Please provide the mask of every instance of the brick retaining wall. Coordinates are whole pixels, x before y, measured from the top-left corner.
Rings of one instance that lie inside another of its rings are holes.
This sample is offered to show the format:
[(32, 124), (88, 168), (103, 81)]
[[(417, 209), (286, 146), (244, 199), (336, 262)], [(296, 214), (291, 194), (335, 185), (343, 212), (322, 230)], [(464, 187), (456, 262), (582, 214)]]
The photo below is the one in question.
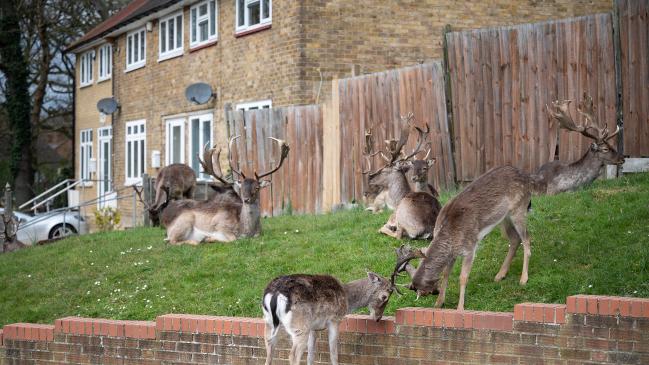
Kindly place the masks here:
[[(386, 317), (378, 323), (363, 315), (349, 315), (341, 325), (339, 348), (341, 364), (378, 365), (396, 364), (419, 365), (438, 363), (504, 363), (545, 364), (604, 363), (649, 364), (649, 299), (577, 295), (567, 298), (567, 305), (526, 303), (516, 305), (513, 313), (509, 313), (422, 308), (404, 308), (397, 310), (395, 317)], [(48, 364), (57, 363), (80, 364), (263, 364), (265, 356), (263, 336), (264, 324), (262, 319), (178, 314), (157, 316), (156, 321), (127, 321), (68, 317), (56, 320), (54, 325), (19, 323), (7, 325), (0, 331), (0, 363), (5, 364)], [(275, 364), (286, 364), (291, 342), (283, 334), (277, 347)], [(316, 362), (330, 363), (325, 332), (318, 336)]]

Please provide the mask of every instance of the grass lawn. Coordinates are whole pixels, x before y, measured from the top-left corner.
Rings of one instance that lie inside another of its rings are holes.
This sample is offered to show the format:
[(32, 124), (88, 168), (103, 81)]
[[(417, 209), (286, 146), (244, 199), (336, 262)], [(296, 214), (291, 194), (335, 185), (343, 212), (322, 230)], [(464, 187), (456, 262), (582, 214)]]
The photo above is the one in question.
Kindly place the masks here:
[[(277, 275), (293, 273), (330, 273), (345, 281), (361, 278), (367, 268), (388, 277), (395, 263), (394, 249), (402, 243), (377, 233), (389, 214), (371, 215), (359, 209), (318, 216), (285, 216), (263, 220), (263, 237), (226, 244), (207, 244), (199, 246), (169, 246), (163, 242), (164, 231), (158, 228), (140, 229), (74, 237), (48, 246), (39, 246), (0, 256), (0, 325), (16, 322), (35, 322), (50, 323), (57, 318), (73, 315), (119, 319), (152, 319), (161, 314), (182, 313), (260, 317), (259, 301), (265, 285)], [(522, 263), (522, 248), (517, 254), (508, 277), (498, 284), (492, 281), (507, 252), (507, 243), (497, 228), (480, 244), (467, 289), (466, 310), (512, 311), (514, 304), (526, 301), (563, 304), (566, 296), (578, 293), (649, 297), (649, 174), (640, 174), (613, 181), (598, 182), (588, 189), (552, 197), (535, 197), (529, 220), (532, 248), (528, 285), (523, 287), (518, 284)], [(432, 306), (435, 296), (417, 300), (411, 291), (402, 297), (393, 296), (387, 310), (390, 315), (400, 306)], [(459, 259), (449, 283), (446, 307), (455, 308), (458, 298)], [(415, 241), (412, 245), (427, 246), (427, 241)]]

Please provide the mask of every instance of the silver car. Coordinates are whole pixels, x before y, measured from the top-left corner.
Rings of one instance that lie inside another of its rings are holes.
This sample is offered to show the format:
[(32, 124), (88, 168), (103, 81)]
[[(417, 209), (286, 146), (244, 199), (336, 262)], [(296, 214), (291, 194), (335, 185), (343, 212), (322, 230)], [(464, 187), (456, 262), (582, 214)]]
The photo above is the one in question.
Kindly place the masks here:
[[(43, 241), (61, 238), (73, 234), (84, 234), (88, 232), (87, 223), (77, 210), (68, 210), (64, 211), (57, 211), (42, 213), (31, 215), (19, 212), (14, 212), (14, 215), (19, 219), (19, 223), (17, 235), (18, 240), (25, 244), (30, 245)], [(4, 212), (4, 208), (0, 208), (0, 215)]]

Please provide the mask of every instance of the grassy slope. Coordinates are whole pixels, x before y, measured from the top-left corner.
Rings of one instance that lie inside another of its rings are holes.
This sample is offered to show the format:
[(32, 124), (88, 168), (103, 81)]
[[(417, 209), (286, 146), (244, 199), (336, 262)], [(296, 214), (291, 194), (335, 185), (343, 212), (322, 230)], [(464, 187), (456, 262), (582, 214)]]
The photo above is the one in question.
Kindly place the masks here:
[[(163, 243), (164, 231), (160, 229), (141, 229), (76, 237), (52, 245), (36, 247), (0, 256), (0, 325), (21, 321), (50, 323), (56, 318), (71, 315), (125, 319), (152, 319), (157, 315), (171, 312), (221, 315), (260, 316), (259, 298), (267, 282), (277, 275), (297, 272), (334, 274), (344, 281), (361, 277), (367, 268), (388, 276), (395, 262), (394, 249), (401, 243), (376, 233), (388, 215), (371, 215), (359, 210), (317, 216), (288, 216), (263, 220), (263, 237), (226, 244), (173, 247)], [(649, 173), (613, 181), (598, 182), (592, 188), (559, 196), (534, 198), (529, 224), (532, 240), (532, 252), (529, 283), (524, 288), (518, 285), (522, 261), (522, 249), (518, 253), (508, 277), (502, 283), (494, 283), (493, 279), (507, 251), (507, 243), (497, 229), (481, 243), (467, 289), (466, 309), (511, 311), (514, 304), (524, 301), (562, 303), (567, 295), (578, 293), (619, 295), (649, 297)], [(402, 297), (393, 297), (387, 311), (388, 315), (403, 306), (431, 306), (435, 297), (422, 298), (416, 303), (414, 294), (410, 292)], [(457, 303), (459, 262), (450, 281), (446, 307), (455, 307)], [(428, 242), (419, 241), (412, 244), (424, 247)]]

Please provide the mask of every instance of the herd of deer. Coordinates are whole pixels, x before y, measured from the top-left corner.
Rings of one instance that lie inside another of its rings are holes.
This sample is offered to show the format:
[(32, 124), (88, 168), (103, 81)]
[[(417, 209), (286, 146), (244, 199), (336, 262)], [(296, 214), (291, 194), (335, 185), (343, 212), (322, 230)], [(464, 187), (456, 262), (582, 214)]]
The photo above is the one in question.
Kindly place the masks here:
[[(430, 130), (414, 126), (412, 113), (402, 119), (403, 126), (399, 138), (385, 141), (385, 151), (374, 152), (372, 129), (366, 131), (364, 154), (368, 169), (362, 173), (368, 176), (368, 209), (376, 213), (387, 207), (394, 210), (379, 232), (393, 237), (432, 240), (427, 248), (417, 249), (402, 245), (397, 251), (397, 263), (389, 280), (369, 271), (366, 278), (342, 284), (332, 276), (299, 274), (278, 277), (269, 283), (263, 294), (262, 309), (266, 325), (265, 337), (267, 354), (266, 364), (270, 365), (279, 327), (283, 326), (293, 342), (289, 358), (290, 365), (298, 365), (306, 348), (308, 365), (314, 362), (315, 331), (328, 329), (331, 363), (337, 365), (337, 341), (338, 325), (346, 314), (362, 307), (368, 307), (374, 320), (379, 321), (392, 293), (400, 293), (395, 282), (396, 277), (405, 271), (412, 281), (407, 287), (419, 296), (438, 294), (435, 306), (442, 307), (449, 276), (457, 257), (462, 257), (458, 310), (463, 310), (466, 287), (479, 242), (499, 224), (510, 242), (508, 253), (494, 280), (499, 281), (506, 276), (519, 245), (523, 246), (524, 254), (520, 285), (527, 284), (531, 245), (526, 225), (532, 194), (554, 194), (575, 189), (595, 180), (605, 164), (622, 165), (624, 159), (609, 142), (620, 130), (610, 135), (605, 123), (596, 121), (592, 99), (585, 94), (577, 109), (585, 120), (583, 124), (576, 124), (569, 111), (570, 101), (557, 101), (547, 108), (549, 114), (562, 128), (579, 133), (593, 141), (588, 150), (578, 161), (571, 163), (552, 161), (530, 174), (510, 166), (497, 167), (482, 175), (442, 207), (436, 189), (427, 182), (428, 171), (436, 161), (430, 157), (430, 147), (423, 159), (418, 159)], [(157, 219), (166, 229), (168, 243), (175, 244), (220, 241), (228, 242), (241, 237), (252, 237), (261, 234), (259, 199), (259, 190), (271, 183), (263, 179), (279, 169), (288, 155), (289, 147), (284, 141), (272, 138), (280, 146), (280, 163), (271, 171), (249, 178), (233, 167), (230, 151), (235, 137), (228, 143), (228, 161), (233, 178), (227, 179), (221, 171), (219, 160), (221, 150), (205, 148), (201, 162), (205, 172), (213, 176), (219, 184), (213, 186), (217, 193), (207, 201), (190, 200), (195, 183), (195, 173), (185, 165), (175, 164), (161, 170), (156, 183), (155, 203), (147, 207), (151, 216)], [(412, 131), (416, 131), (418, 140), (415, 148), (409, 153), (403, 152)], [(381, 167), (372, 171), (370, 162), (378, 154), (384, 162)], [(410, 263), (413, 259), (422, 259), (416, 268)], [(410, 171), (412, 187), (406, 176)]]

